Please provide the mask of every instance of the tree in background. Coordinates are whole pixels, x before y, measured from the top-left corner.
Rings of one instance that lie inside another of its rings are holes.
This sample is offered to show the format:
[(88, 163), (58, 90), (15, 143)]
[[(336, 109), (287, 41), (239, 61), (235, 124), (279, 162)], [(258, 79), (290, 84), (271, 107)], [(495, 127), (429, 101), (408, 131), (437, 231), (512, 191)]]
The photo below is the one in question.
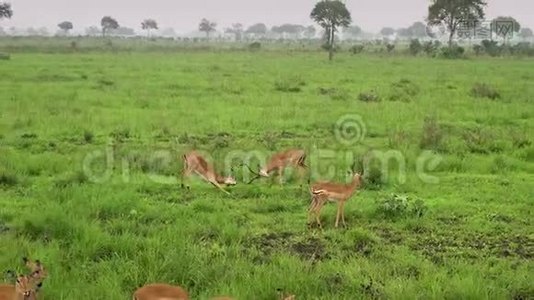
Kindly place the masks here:
[(0, 1), (0, 19), (6, 18), (8, 19), (12, 17), (13, 13), (10, 3), (1, 3)]
[(303, 34), (304, 34), (305, 38), (310, 39), (314, 38), (316, 35), (316, 31), (317, 33), (315, 26), (311, 25), (307, 27), (306, 28)]
[(380, 34), (386, 37), (389, 37), (393, 35), (394, 33), (395, 35), (395, 30), (393, 28), (389, 27), (385, 27), (381, 29)]
[(508, 16), (506, 17), (500, 16), (492, 20), (491, 24), (491, 28), (492, 32), (503, 38), (503, 42), (506, 43), (509, 38), (513, 37), (513, 34), (518, 32), (521, 28), (519, 22), (512, 17)]
[(225, 31), (225, 33), (229, 33), (234, 35), (236, 41), (240, 41), (242, 40), (243, 30), (244, 32), (243, 25), (240, 23), (234, 23), (230, 28), (226, 28)]
[(147, 32), (147, 37), (150, 37), (150, 30), (152, 29), (156, 30), (158, 29), (158, 25), (156, 21), (153, 19), (145, 19), (141, 24), (142, 30), (146, 30)]
[(101, 21), (102, 33), (103, 37), (105, 37), (107, 32), (110, 30), (116, 29), (119, 28), (119, 25), (117, 21), (113, 18), (109, 16), (104, 16)]
[(58, 26), (61, 30), (63, 30), (66, 35), (68, 35), (68, 32), (73, 29), (73, 25), (72, 22), (68, 21), (66, 21), (59, 23)]
[(265, 36), (268, 30), (266, 25), (262, 23), (259, 23), (252, 25), (244, 32), (247, 34), (251, 34), (255, 36), (256, 37), (261, 36)]
[(528, 39), (533, 37), (534, 35), (532, 29), (528, 28), (522, 28), (520, 31), (519, 36), (523, 38), (524, 39)]
[(359, 26), (355, 25), (352, 25), (354, 26), (346, 27), (343, 31), (344, 34), (353, 38), (358, 36), (361, 35), (362, 31), (362, 30)]
[(199, 31), (207, 33), (206, 34), (206, 36), (209, 40), (209, 37), (210, 33), (215, 31), (216, 29), (217, 24), (215, 22), (211, 22), (208, 20), (204, 18), (205, 19), (202, 19), (199, 25)]
[(350, 13), (343, 2), (336, 0), (322, 0), (316, 4), (309, 16), (325, 30), (327, 39), (327, 44), (329, 51), (329, 60), (333, 60), (334, 49), (335, 33), (339, 27), (348, 27), (352, 21)]
[(419, 38), (424, 38), (428, 36), (427, 33), (426, 25), (424, 23), (420, 22), (415, 22), (409, 27), (411, 34), (412, 37)]
[(487, 4), (482, 0), (432, 0), (432, 3), (429, 7), (427, 20), (429, 25), (435, 26), (444, 24), (449, 31), (449, 38), (448, 43), (450, 48), (452, 45), (453, 38), (456, 33), (459, 26), (463, 23), (467, 22), (471, 23), (480, 21), (484, 16), (484, 9)]
[(396, 32), (398, 37), (406, 38), (410, 38), (412, 35), (411, 29), (409, 28), (399, 28)]

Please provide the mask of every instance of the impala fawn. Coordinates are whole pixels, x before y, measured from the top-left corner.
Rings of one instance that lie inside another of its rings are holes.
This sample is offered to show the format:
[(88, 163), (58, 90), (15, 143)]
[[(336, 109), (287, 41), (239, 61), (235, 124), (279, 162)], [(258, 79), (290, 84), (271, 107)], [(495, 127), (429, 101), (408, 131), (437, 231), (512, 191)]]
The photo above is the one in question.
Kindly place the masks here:
[[(23, 257), (23, 261), (28, 269), (30, 269), (30, 273), (27, 275), (19, 275), (16, 279), (15, 285), (5, 284), (0, 285), (0, 300), (36, 300), (44, 279), (47, 277), (47, 273), (43, 266), (39, 260), (33, 261)], [(15, 276), (15, 272), (9, 271), (7, 272)]]
[(247, 166), (252, 173), (256, 175), (249, 183), (261, 177), (270, 177), (272, 173), (277, 173), (278, 179), (280, 184), (284, 183), (283, 182), (283, 178), (285, 169), (290, 166), (297, 167), (299, 175), (299, 180), (302, 181), (303, 171), (308, 167), (305, 165), (306, 155), (305, 150), (297, 149), (291, 149), (274, 154), (272, 157), (271, 157), (266, 166), (260, 169), (258, 173), (254, 172), (251, 168)]
[(184, 164), (184, 168), (182, 174), (182, 187), (184, 187), (184, 178), (188, 178), (194, 173), (196, 174), (219, 189), (227, 194), (230, 194), (220, 185), (236, 185), (236, 180), (231, 176), (225, 177), (221, 176), (215, 172), (213, 165), (207, 162), (200, 154), (195, 151), (191, 151), (183, 156)]
[[(336, 229), (339, 224), (339, 219), (341, 218), (343, 225), (346, 226), (344, 212), (344, 207), (346, 202), (362, 184), (362, 174), (352, 171), (352, 180), (350, 184), (344, 184), (329, 182), (319, 182), (315, 183), (310, 187), (311, 197), (311, 203), (308, 214), (308, 221), (312, 215), (315, 215), (315, 219), (320, 228), (322, 228), (320, 220), (320, 212), (324, 205), (328, 201), (336, 202), (338, 203), (335, 225)], [(354, 170), (354, 166), (353, 164), (352, 170)]]
[[(166, 284), (149, 284), (137, 289), (133, 296), (133, 300), (190, 300), (188, 292), (179, 286), (175, 286)], [(295, 300), (295, 295), (284, 295), (280, 294), (279, 300)], [(210, 300), (235, 300), (235, 298), (229, 297), (227, 296), (211, 297)]]

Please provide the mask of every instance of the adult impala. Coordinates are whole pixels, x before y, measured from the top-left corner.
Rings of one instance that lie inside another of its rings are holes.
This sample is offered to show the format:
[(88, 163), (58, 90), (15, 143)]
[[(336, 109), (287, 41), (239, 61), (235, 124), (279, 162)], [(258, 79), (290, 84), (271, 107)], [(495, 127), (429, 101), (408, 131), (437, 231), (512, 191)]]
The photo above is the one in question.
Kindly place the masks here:
[(280, 185), (282, 182), (285, 169), (291, 166), (297, 168), (299, 175), (299, 180), (301, 180), (303, 171), (308, 167), (305, 165), (306, 155), (305, 151), (301, 149), (290, 149), (280, 152), (276, 153), (271, 157), (266, 166), (260, 169), (258, 173), (254, 172), (249, 166), (247, 166), (252, 173), (256, 175), (249, 183), (261, 177), (270, 177), (272, 173), (277, 173)]
[(184, 165), (182, 176), (182, 188), (184, 185), (184, 178), (188, 178), (194, 173), (196, 174), (206, 181), (210, 183), (219, 189), (227, 194), (230, 194), (221, 185), (236, 185), (236, 180), (232, 176), (224, 177), (215, 172), (213, 165), (207, 162), (205, 158), (195, 151), (191, 151), (183, 155)]
[(354, 172), (354, 163), (351, 169), (352, 177), (350, 184), (345, 184), (330, 182), (319, 182), (312, 184), (310, 188), (311, 198), (311, 203), (308, 215), (308, 220), (313, 215), (315, 215), (315, 219), (320, 228), (323, 228), (319, 219), (321, 210), (326, 202), (330, 201), (333, 202), (337, 202), (337, 211), (335, 225), (336, 229), (338, 227), (340, 218), (341, 218), (343, 225), (346, 226), (344, 212), (344, 207), (348, 199), (355, 193), (362, 183), (362, 174)]

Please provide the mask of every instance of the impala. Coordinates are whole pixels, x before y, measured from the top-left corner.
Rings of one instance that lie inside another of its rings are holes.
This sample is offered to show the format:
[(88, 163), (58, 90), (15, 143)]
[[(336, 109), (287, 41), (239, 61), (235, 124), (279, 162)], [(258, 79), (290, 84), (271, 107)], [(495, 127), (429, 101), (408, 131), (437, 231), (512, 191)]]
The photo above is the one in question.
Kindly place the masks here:
[(184, 164), (184, 168), (182, 174), (182, 187), (184, 187), (184, 178), (188, 178), (194, 173), (196, 174), (219, 189), (227, 194), (230, 194), (220, 185), (236, 185), (236, 180), (231, 176), (225, 177), (221, 176), (215, 172), (213, 165), (207, 162), (199, 153), (195, 151), (191, 151), (183, 156)]
[(251, 172), (256, 175), (249, 183), (261, 177), (270, 177), (272, 173), (276, 172), (278, 176), (279, 182), (281, 185), (283, 179), (284, 171), (287, 167), (292, 166), (297, 168), (299, 173), (299, 180), (301, 180), (303, 171), (308, 167), (305, 165), (306, 155), (305, 151), (300, 149), (290, 149), (282, 152), (276, 153), (271, 157), (266, 166), (260, 169), (258, 173), (254, 172), (250, 167), (246, 165)]
[(350, 184), (345, 184), (329, 182), (317, 182), (310, 186), (311, 199), (311, 203), (308, 215), (308, 220), (313, 215), (315, 215), (315, 219), (320, 228), (323, 228), (319, 219), (321, 210), (327, 201), (337, 202), (337, 211), (335, 225), (336, 229), (339, 224), (339, 219), (341, 218), (343, 225), (346, 226), (344, 212), (344, 207), (346, 202), (362, 184), (362, 174), (354, 172), (354, 164), (352, 168), (352, 180)]
[(19, 275), (16, 279), (15, 285), (7, 284), (0, 284), (0, 300), (37, 300), (36, 282), (30, 276), (24, 275)]
[(48, 273), (39, 260), (31, 261), (33, 260), (26, 258), (28, 257), (23, 257), (23, 261), (28, 269), (30, 269), (30, 273), (29, 277), (33, 279), (36, 285), (36, 291), (38, 292), (42, 286), (44, 280), (48, 275)]
[(187, 292), (182, 288), (178, 286), (174, 286), (166, 284), (148, 284), (136, 290), (133, 296), (133, 300), (188, 300), (189, 296)]

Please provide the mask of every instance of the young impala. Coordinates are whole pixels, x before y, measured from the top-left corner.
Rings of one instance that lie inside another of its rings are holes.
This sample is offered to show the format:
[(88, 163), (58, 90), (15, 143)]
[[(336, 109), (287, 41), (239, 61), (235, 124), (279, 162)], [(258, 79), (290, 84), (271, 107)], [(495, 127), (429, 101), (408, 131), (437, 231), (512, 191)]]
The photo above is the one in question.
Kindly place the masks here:
[[(335, 225), (336, 229), (339, 224), (339, 219), (341, 218), (343, 225), (346, 226), (344, 214), (344, 207), (346, 202), (362, 184), (362, 174), (352, 171), (352, 180), (350, 184), (344, 184), (329, 182), (319, 182), (315, 183), (310, 187), (311, 199), (311, 203), (308, 215), (308, 220), (313, 215), (315, 215), (315, 219), (320, 228), (323, 228), (319, 219), (321, 210), (327, 201), (337, 202), (338, 203)], [(354, 170), (354, 166), (353, 164), (352, 170)]]
[(284, 170), (288, 167), (292, 166), (297, 168), (299, 173), (299, 180), (302, 180), (303, 171), (308, 167), (305, 165), (306, 155), (305, 151), (300, 149), (290, 149), (282, 152), (276, 153), (271, 157), (266, 166), (260, 169), (259, 173), (253, 172), (251, 168), (247, 166), (252, 173), (256, 175), (249, 183), (261, 177), (270, 177), (272, 173), (277, 173), (278, 179), (280, 184), (282, 184), (284, 174)]
[(136, 290), (133, 296), (133, 300), (189, 300), (189, 296), (187, 292), (182, 288), (178, 286), (174, 286), (166, 284), (148, 284)]
[(48, 273), (42, 264), (39, 260), (31, 261), (33, 260), (26, 258), (28, 257), (23, 257), (23, 262), (24, 262), (26, 266), (30, 271), (29, 277), (35, 282), (36, 288), (36, 292), (39, 292), (43, 284), (44, 278), (45, 280), (48, 274)]
[(184, 187), (184, 178), (188, 178), (194, 173), (196, 174), (219, 189), (227, 194), (230, 194), (220, 185), (236, 185), (236, 180), (231, 176), (225, 177), (221, 176), (215, 172), (213, 165), (207, 162), (199, 153), (195, 151), (191, 151), (183, 156), (184, 164), (184, 168), (182, 174), (182, 187)]
[(9, 284), (0, 284), (0, 300), (36, 300), (37, 296), (36, 285), (34, 281), (30, 276), (26, 275), (19, 275), (16, 279), (15, 285)]

